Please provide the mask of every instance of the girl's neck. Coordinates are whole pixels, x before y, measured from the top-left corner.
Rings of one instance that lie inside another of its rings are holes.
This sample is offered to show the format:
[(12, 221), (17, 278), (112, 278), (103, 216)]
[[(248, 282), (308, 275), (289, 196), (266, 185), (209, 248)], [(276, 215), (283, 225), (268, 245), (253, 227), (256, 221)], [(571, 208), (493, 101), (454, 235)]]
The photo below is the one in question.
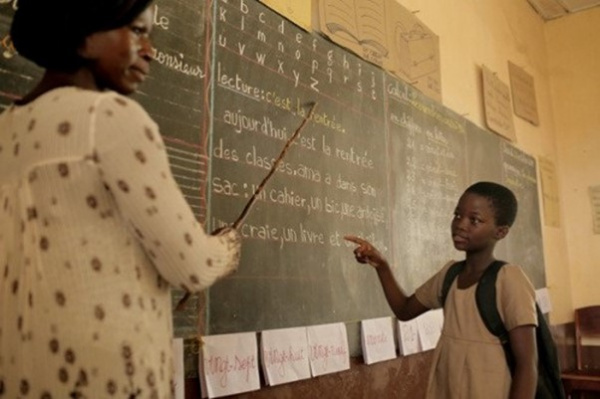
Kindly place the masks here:
[(493, 251), (488, 251), (473, 253), (467, 253), (465, 260), (466, 269), (475, 272), (482, 272), (495, 260), (494, 256)]

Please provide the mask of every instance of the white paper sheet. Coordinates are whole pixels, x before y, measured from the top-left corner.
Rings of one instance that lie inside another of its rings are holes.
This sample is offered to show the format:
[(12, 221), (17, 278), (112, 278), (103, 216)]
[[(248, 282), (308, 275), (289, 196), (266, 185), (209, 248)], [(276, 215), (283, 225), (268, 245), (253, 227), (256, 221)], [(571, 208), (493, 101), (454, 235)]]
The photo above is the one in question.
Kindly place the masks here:
[(552, 311), (552, 306), (550, 297), (549, 292), (547, 288), (542, 288), (535, 291), (536, 298), (536, 302), (537, 302), (540, 309), (543, 314), (546, 314)]
[(325, 325), (311, 326), (307, 327), (307, 334), (309, 346), (309, 359), (312, 375), (317, 376), (340, 371), (345, 370), (350, 368), (349, 357), (349, 352), (346, 328), (344, 323), (334, 323)]
[(434, 349), (440, 337), (443, 325), (443, 309), (437, 309), (426, 312), (416, 319), (418, 327), (420, 344), (423, 351)]
[(173, 351), (174, 375), (173, 379), (175, 386), (174, 388), (175, 392), (175, 399), (184, 399), (185, 386), (184, 361), (184, 342), (182, 338), (175, 338), (172, 343)]
[(202, 337), (202, 344), (200, 354), (200, 372), (204, 387), (209, 398), (218, 397), (256, 390), (260, 389), (257, 341), (255, 332), (247, 333), (216, 335)]
[(394, 340), (394, 334), (392, 320), (390, 317), (363, 320), (361, 323), (361, 338), (363, 357), (366, 364), (370, 364), (378, 362), (392, 359), (396, 357), (396, 352)]
[(418, 327), (416, 319), (411, 320), (406, 322), (398, 320), (398, 337), (399, 351), (401, 355), (406, 356), (417, 353), (421, 352), (421, 348), (419, 340), (419, 336)]
[(271, 330), (266, 330), (261, 333), (261, 361), (265, 378), (267, 385), (275, 385), (310, 378), (309, 353), (308, 347), (307, 332), (305, 327)]

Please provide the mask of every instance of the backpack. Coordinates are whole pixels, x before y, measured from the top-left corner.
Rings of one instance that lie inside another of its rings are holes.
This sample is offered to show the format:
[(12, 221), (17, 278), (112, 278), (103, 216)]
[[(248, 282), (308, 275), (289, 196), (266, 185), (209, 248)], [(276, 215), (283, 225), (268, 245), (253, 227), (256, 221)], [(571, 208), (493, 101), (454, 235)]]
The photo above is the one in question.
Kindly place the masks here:
[[(561, 379), (556, 347), (547, 323), (539, 307), (536, 302), (538, 325), (535, 329), (538, 355), (538, 380), (535, 399), (564, 399), (565, 395)], [(485, 270), (478, 283), (476, 290), (476, 302), (481, 318), (489, 331), (500, 339), (511, 373), (514, 371), (514, 360), (510, 346), (508, 333), (499, 314), (496, 303), (496, 289), (495, 285), (498, 272), (507, 262), (496, 260)], [(443, 307), (452, 283), (465, 266), (465, 261), (454, 263), (449, 269), (443, 281), (441, 301)]]

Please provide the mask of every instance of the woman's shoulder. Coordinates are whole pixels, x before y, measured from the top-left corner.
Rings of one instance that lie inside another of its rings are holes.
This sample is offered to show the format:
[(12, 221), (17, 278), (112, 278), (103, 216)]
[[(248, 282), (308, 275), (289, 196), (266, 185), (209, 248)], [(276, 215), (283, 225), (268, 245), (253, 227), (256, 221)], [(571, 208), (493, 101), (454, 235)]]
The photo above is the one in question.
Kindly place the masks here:
[[(98, 107), (106, 107), (117, 106), (130, 108), (132, 111), (146, 113), (137, 101), (113, 91), (99, 91), (91, 90), (75, 87), (64, 87), (52, 90), (39, 97), (39, 102), (64, 103), (69, 102), (75, 106)], [(90, 108), (90, 112), (94, 112), (94, 108)]]
[(43, 93), (33, 100), (22, 104), (16, 103), (10, 108), (19, 109), (27, 109), (31, 110), (40, 109), (57, 108), (67, 110), (71, 113), (86, 111), (86, 113), (93, 114), (100, 108), (123, 107), (129, 108), (131, 112), (136, 112), (142, 114), (146, 114), (145, 110), (134, 100), (112, 91), (94, 91), (72, 86), (65, 86), (56, 88)]
[(137, 101), (133, 99), (113, 91), (93, 92), (82, 90), (81, 96), (90, 96), (98, 107), (117, 109), (125, 109), (130, 112), (135, 112), (140, 114), (149, 115)]
[(89, 110), (96, 117), (96, 121), (109, 124), (119, 123), (144, 125), (155, 130), (156, 126), (154, 121), (144, 108), (135, 100), (112, 91), (80, 93), (83, 97), (88, 96), (93, 100)]

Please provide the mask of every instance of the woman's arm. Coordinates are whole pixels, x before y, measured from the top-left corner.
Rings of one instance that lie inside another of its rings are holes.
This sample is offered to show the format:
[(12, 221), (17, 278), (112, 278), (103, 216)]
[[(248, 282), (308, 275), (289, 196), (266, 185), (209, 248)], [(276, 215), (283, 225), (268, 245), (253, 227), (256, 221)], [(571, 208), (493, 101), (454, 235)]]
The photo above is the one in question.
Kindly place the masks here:
[(173, 285), (189, 291), (199, 291), (209, 286), (217, 280), (235, 270), (238, 266), (241, 242), (239, 233), (232, 228), (213, 236), (207, 235), (191, 210), (172, 175), (165, 147), (157, 127), (146, 112), (135, 102), (113, 93), (102, 96), (96, 111), (96, 120), (93, 125), (95, 141), (95, 160), (103, 180), (115, 199), (121, 216), (142, 246), (163, 278)]

